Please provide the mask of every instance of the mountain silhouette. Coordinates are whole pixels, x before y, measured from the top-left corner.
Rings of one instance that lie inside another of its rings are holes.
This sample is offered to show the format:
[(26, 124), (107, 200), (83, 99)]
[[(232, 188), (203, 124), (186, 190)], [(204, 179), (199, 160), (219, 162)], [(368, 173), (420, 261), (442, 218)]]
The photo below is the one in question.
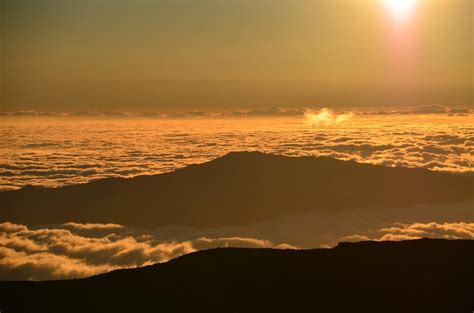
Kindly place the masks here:
[(198, 227), (211, 227), (243, 224), (261, 221), (279, 216), (295, 214), (300, 211), (311, 210), (334, 212), (364, 207), (377, 207), (384, 208), (404, 207), (420, 204), (439, 204), (474, 200), (473, 177), (456, 176), (422, 169), (385, 167), (339, 160), (323, 157), (289, 157), (253, 152), (234, 152), (209, 162), (191, 166), (168, 173), (130, 178), (108, 178), (84, 184), (51, 189), (30, 186), (19, 190), (0, 193), (0, 220), (33, 225), (61, 223), (72, 221), (87, 223), (118, 223), (123, 225), (150, 228), (166, 225), (180, 225)]
[(135, 269), (120, 270), (85, 279), (36, 282), (0, 282), (1, 306), (2, 312), (217, 312), (383, 312), (431, 312), (471, 312), (474, 306), (474, 266), (474, 241), (421, 239), (401, 242), (373, 242), (343, 243), (332, 249), (296, 250), (282, 250), (231, 248), (209, 250), (192, 253), (166, 263)]

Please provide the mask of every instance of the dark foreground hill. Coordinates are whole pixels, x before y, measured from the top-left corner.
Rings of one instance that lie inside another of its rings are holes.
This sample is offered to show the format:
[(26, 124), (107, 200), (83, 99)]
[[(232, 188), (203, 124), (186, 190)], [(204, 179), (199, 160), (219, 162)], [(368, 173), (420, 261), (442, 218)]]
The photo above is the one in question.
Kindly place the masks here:
[(337, 160), (323, 157), (305, 157), (293, 158), (253, 152), (232, 153), (207, 163), (187, 167), (174, 172), (157, 175), (136, 177), (131, 179), (112, 178), (95, 181), (87, 184), (51, 189), (28, 187), (21, 190), (0, 193), (0, 220), (33, 225), (61, 223), (72, 221), (87, 223), (114, 223), (142, 227), (155, 227), (172, 224), (202, 227), (243, 224), (295, 213), (304, 210), (348, 210), (360, 207), (403, 207), (419, 204), (439, 204), (474, 200), (473, 184), (474, 178), (450, 175), (421, 169), (391, 168)]
[(216, 312), (367, 312), (418, 312), (471, 313), (474, 307), (474, 241), (458, 240), (424, 240), (402, 242), (366, 242), (341, 244), (333, 249), (300, 250), (238, 249), (216, 249), (193, 253), (165, 263), (142, 268), (117, 271), (85, 279), (62, 281), (30, 282), (0, 282), (0, 305), (2, 312)]

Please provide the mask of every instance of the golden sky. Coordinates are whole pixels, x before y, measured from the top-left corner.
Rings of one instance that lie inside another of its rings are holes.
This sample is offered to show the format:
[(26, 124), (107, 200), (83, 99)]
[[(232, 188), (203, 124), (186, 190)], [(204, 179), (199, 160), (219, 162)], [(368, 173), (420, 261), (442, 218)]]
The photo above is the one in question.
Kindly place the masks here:
[(1, 72), (2, 83), (0, 112), (29, 109), (69, 111), (83, 108), (162, 111), (193, 109), (216, 110), (273, 106), (296, 107), (320, 106), (343, 107), (400, 107), (437, 103), (449, 106), (473, 107), (473, 2), (469, 0), (417, 0), (409, 18), (398, 19), (385, 0), (89, 0), (1, 0)]

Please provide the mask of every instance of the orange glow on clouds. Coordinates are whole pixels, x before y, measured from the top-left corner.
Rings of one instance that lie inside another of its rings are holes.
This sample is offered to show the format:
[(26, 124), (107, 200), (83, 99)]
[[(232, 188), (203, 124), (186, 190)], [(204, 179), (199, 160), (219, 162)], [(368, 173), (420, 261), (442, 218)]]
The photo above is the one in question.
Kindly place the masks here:
[(310, 124), (315, 125), (323, 125), (327, 126), (336, 125), (346, 121), (352, 118), (353, 114), (352, 112), (337, 114), (332, 109), (324, 108), (317, 112), (311, 111), (305, 111), (305, 117), (309, 122)]

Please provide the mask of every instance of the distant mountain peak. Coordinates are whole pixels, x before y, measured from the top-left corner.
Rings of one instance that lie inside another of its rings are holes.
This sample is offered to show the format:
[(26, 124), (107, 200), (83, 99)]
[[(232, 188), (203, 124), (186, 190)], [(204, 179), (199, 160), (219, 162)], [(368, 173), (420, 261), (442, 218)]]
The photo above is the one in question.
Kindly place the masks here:
[(423, 169), (398, 168), (370, 165), (319, 157), (290, 157), (253, 151), (229, 153), (212, 161), (187, 167), (174, 172), (126, 179), (103, 179), (86, 184), (53, 189), (31, 188), (0, 193), (0, 219), (23, 224), (49, 224), (70, 222), (99, 223), (103, 222), (149, 228), (170, 225), (201, 227), (213, 227), (248, 224), (305, 211), (341, 212), (366, 207), (388, 208), (470, 201), (474, 198), (472, 191), (474, 178), (444, 174)]

